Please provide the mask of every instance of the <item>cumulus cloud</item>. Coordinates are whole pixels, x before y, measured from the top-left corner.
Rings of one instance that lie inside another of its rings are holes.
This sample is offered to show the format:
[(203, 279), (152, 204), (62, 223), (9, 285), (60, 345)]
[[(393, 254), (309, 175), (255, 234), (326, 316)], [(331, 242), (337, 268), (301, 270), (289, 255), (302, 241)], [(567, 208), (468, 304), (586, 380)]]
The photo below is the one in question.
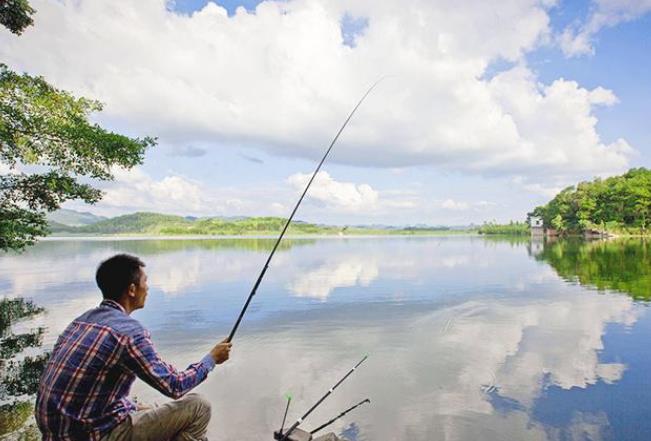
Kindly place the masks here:
[[(256, 215), (273, 213), (279, 215), (287, 215), (285, 207), (273, 201), (280, 196), (285, 199), (289, 196), (280, 183), (276, 187), (268, 184), (262, 189), (256, 186), (246, 187), (218, 187), (208, 186), (187, 177), (171, 172), (157, 179), (139, 167), (128, 170), (117, 168), (113, 172), (115, 181), (96, 183), (105, 192), (102, 200), (94, 206), (93, 211), (103, 215), (112, 216), (126, 212), (151, 210), (156, 212), (183, 215), (209, 216), (224, 215)], [(66, 203), (66, 208), (87, 210), (89, 206), (77, 201)], [(260, 198), (260, 194), (264, 194), (264, 198)]]
[(447, 199), (441, 203), (441, 207), (445, 209), (452, 210), (460, 210), (460, 211), (469, 209), (470, 207), (468, 203), (464, 202), (456, 201), (452, 199)]
[(102, 206), (136, 210), (152, 210), (173, 213), (195, 213), (203, 210), (205, 201), (201, 187), (196, 183), (183, 177), (175, 175), (170, 175), (158, 180), (151, 177), (138, 167), (131, 170), (126, 170), (118, 168), (114, 171), (115, 182), (110, 183), (104, 191)]
[[(402, 1), (318, 0), (264, 1), (251, 13), (241, 8), (231, 17), (213, 1), (191, 15), (180, 15), (166, 8), (166, 0), (145, 0), (124, 4), (108, 0), (55, 2), (35, 0), (36, 25), (19, 38), (0, 31), (0, 56), (13, 67), (44, 75), (57, 85), (107, 102), (103, 117), (128, 131), (151, 133), (170, 143), (222, 146), (229, 143), (264, 149), (273, 154), (312, 158), (319, 155), (343, 117), (367, 85), (383, 74), (393, 74), (367, 100), (343, 135), (332, 161), (363, 166), (396, 167), (431, 164), (453, 170), (490, 174), (528, 174), (533, 184), (551, 175), (608, 174), (626, 169), (631, 148), (624, 139), (604, 144), (596, 130), (595, 106), (614, 102), (614, 95), (602, 89), (589, 90), (568, 79), (542, 85), (526, 65), (522, 56), (550, 38), (548, 11), (556, 2), (545, 0), (494, 3), (478, 1), (460, 3), (419, 0), (405, 8)], [(515, 67), (493, 78), (485, 79), (486, 68), (496, 60), (511, 60)], [(362, 24), (352, 40), (349, 34), (342, 35), (342, 19), (352, 16)], [(371, 190), (359, 198), (372, 200)]]
[[(347, 210), (361, 210), (376, 207), (378, 200), (378, 192), (367, 184), (358, 184), (346, 182), (340, 182), (335, 180), (326, 172), (320, 171), (317, 175), (309, 191), (310, 197), (326, 204)], [(298, 173), (288, 177), (288, 182), (297, 190), (302, 192), (312, 175), (306, 174)]]
[(612, 27), (620, 23), (630, 21), (642, 16), (651, 11), (651, 0), (593, 0), (592, 10), (586, 22), (582, 23), (576, 23), (567, 27), (558, 38), (560, 46), (566, 56), (570, 57), (588, 54), (594, 54), (595, 50), (593, 45), (595, 35), (601, 30), (605, 28)]

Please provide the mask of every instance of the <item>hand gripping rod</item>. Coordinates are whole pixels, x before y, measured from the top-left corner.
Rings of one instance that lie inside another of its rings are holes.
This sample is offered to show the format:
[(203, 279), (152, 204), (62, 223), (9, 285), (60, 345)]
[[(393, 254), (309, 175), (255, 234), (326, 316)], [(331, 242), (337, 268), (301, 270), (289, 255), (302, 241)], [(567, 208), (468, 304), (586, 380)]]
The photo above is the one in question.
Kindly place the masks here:
[(301, 417), (289, 428), (280, 441), (286, 441), (292, 432), (302, 423), (304, 419), (312, 413), (333, 391), (355, 371), (368, 357), (368, 355), (365, 355), (346, 375), (342, 378), (323, 396)]
[(284, 226), (269, 255), (244, 305), (235, 324), (227, 338), (227, 342), (231, 342), (247, 309), (261, 282), (269, 266), (269, 264), (276, 251), (298, 208), (325, 160), (339, 137), (358, 108), (370, 93), (384, 77), (378, 80), (368, 89), (350, 113), (340, 128), (315, 170)]

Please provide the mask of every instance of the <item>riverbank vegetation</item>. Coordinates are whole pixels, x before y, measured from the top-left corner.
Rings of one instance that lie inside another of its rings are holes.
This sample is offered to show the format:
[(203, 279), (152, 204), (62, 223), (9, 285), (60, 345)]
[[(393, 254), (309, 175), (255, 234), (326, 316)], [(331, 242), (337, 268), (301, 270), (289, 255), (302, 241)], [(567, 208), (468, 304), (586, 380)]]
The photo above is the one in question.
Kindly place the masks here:
[[(216, 217), (204, 218), (189, 218), (180, 216), (141, 212), (98, 221), (89, 225), (69, 226), (54, 222), (50, 222), (50, 228), (55, 235), (130, 235), (163, 236), (204, 236), (277, 236), (286, 222), (286, 218), (276, 217), (223, 218)], [(316, 224), (299, 221), (293, 221), (288, 228), (288, 234), (294, 236), (317, 235), (389, 235), (393, 234), (408, 235), (422, 235), (460, 233), (468, 233), (468, 230), (451, 230), (446, 227), (406, 227), (402, 228), (374, 226), (337, 226)]]
[(554, 229), (562, 234), (582, 233), (588, 231), (600, 231), (624, 235), (648, 235), (651, 218), (651, 170), (642, 168), (628, 170), (624, 175), (603, 179), (596, 179), (590, 182), (583, 182), (563, 190), (547, 204), (535, 208), (530, 215), (542, 217), (545, 227)]
[(489, 223), (485, 223), (478, 229), (478, 233), (485, 235), (499, 235), (522, 236), (530, 235), (529, 225), (525, 222), (510, 221), (508, 224), (498, 224), (493, 222)]

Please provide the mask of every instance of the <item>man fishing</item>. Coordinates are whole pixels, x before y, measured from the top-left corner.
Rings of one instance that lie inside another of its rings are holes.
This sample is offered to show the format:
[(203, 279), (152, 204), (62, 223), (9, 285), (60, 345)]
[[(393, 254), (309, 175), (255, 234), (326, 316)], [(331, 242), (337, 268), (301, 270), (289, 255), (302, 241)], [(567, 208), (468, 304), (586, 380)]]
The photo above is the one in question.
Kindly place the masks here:
[[(215, 366), (228, 360), (232, 344), (225, 340), (214, 346), (206, 356), (183, 371), (179, 371), (163, 361), (155, 350), (148, 331), (129, 314), (144, 307), (148, 292), (147, 277), (143, 269), (145, 264), (136, 257), (120, 253), (102, 262), (96, 271), (96, 282), (104, 297), (99, 306), (86, 312), (72, 322), (59, 337), (40, 380), (36, 403), (35, 416), (44, 440), (160, 441), (165, 440), (193, 441), (205, 439), (210, 413), (210, 404), (199, 395), (187, 393), (203, 381)], [(153, 408), (147, 408), (138, 405), (127, 397), (136, 376), (175, 401)]]

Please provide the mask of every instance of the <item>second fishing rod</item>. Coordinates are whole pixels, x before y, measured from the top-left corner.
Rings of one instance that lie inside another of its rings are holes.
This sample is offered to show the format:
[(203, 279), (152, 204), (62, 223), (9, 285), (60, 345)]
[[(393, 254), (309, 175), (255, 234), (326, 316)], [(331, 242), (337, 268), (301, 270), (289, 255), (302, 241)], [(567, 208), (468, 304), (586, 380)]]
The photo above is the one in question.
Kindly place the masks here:
[(273, 247), (263, 266), (237, 319), (226, 341), (227, 343), (232, 341), (247, 310), (251, 301), (255, 295), (260, 284), (278, 247), (306, 194), (339, 137), (357, 110), (366, 98), (371, 92), (384, 78), (380, 78), (370, 87), (357, 103), (344, 122), (336, 134), (312, 175), (305, 188), (293, 209)]

